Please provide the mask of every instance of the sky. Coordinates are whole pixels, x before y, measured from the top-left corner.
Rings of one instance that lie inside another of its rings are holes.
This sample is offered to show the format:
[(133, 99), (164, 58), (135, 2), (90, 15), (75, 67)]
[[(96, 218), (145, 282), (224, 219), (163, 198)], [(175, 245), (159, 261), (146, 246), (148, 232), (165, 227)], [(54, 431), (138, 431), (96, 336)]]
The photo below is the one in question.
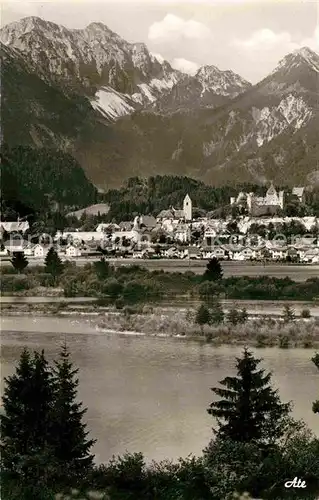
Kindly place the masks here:
[(223, 70), (231, 69), (254, 84), (273, 70), (279, 61), (288, 53), (306, 45), (319, 53), (319, 0), (250, 0), (249, 2), (241, 0), (174, 0), (101, 0), (97, 3), (93, 0), (53, 0), (49, 1), (1, 0), (1, 26), (27, 16), (36, 16), (63, 25), (68, 28), (82, 28), (92, 22), (102, 22), (129, 42), (145, 42), (151, 52), (167, 60), (177, 69), (193, 74), (201, 65), (215, 65)]

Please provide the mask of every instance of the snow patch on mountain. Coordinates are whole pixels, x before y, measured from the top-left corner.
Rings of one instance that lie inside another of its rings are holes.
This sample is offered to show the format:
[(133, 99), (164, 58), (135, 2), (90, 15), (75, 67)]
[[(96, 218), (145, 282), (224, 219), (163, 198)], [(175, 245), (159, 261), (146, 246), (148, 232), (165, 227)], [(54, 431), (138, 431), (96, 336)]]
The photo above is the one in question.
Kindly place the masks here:
[(145, 98), (151, 103), (155, 102), (156, 101), (156, 97), (152, 94), (152, 90), (150, 86), (149, 85), (144, 83), (145, 84), (139, 84), (138, 86), (141, 91), (141, 92), (139, 95), (138, 93), (133, 95), (134, 101), (137, 97), (138, 99), (141, 97), (143, 101), (143, 97), (147, 97)]
[(256, 127), (255, 137), (258, 147), (260, 147), (266, 142), (270, 142), (275, 137), (281, 133), (290, 126), (297, 130), (308, 123), (312, 116), (313, 112), (302, 98), (289, 94), (285, 99), (281, 100), (278, 106), (273, 108), (265, 107), (261, 110), (254, 108), (252, 110), (252, 115), (255, 121)]
[(17, 49), (26, 57), (31, 67), (45, 80), (52, 79), (71, 88), (82, 88), (86, 94), (93, 94), (97, 88), (111, 87), (116, 91), (133, 94), (133, 102), (147, 104), (153, 103), (163, 93), (171, 89), (181, 76), (180, 72), (172, 69), (168, 62), (151, 54), (144, 43), (129, 43), (111, 30), (104, 23), (93, 22), (83, 29), (68, 29), (51, 22), (44, 21), (39, 18), (33, 17), (23, 19), (18, 22), (7, 25), (0, 30), (0, 39), (4, 44)]
[(161, 96), (166, 92), (170, 91), (177, 82), (178, 78), (174, 73), (165, 78), (159, 79), (154, 77), (147, 85), (146, 83), (138, 84), (138, 88), (140, 89), (140, 92), (137, 92), (132, 95), (132, 99), (134, 102), (142, 104), (153, 103)]
[(121, 94), (110, 87), (102, 87), (95, 95), (94, 99), (90, 101), (93, 108), (98, 111), (104, 116), (112, 120), (113, 120), (131, 113), (134, 111), (134, 107), (130, 103), (130, 99), (128, 95)]

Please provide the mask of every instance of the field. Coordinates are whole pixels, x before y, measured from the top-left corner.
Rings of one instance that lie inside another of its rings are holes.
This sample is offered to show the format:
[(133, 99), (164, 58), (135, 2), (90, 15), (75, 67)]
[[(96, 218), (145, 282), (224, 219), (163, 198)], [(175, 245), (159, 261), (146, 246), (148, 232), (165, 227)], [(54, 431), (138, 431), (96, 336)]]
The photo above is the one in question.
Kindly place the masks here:
[[(258, 262), (245, 262), (223, 261), (222, 265), (224, 273), (224, 277), (237, 276), (271, 276), (279, 278), (283, 278), (287, 276), (295, 281), (301, 282), (313, 277), (319, 277), (319, 265), (290, 264), (268, 263), (264, 265)], [(162, 269), (171, 272), (185, 272), (190, 271), (199, 274), (203, 274), (208, 260), (191, 260), (169, 259), (116, 259), (112, 258), (108, 261), (116, 267), (126, 265), (139, 265), (145, 267), (150, 270), (158, 270)], [(87, 263), (99, 259), (99, 256), (91, 258), (81, 258), (75, 259), (76, 265), (83, 266)], [(43, 265), (43, 259), (29, 258), (29, 266)], [(8, 260), (2, 260), (3, 265), (8, 265)]]

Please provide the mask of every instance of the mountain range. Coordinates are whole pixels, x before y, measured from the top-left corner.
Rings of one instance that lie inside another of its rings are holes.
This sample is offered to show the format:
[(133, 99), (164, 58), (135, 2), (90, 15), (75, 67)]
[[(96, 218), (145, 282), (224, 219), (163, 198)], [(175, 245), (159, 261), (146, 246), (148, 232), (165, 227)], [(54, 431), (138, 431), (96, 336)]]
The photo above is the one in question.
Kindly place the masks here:
[(3, 140), (10, 145), (30, 145), (34, 147), (51, 147), (71, 153), (81, 164), (90, 180), (98, 187), (105, 188), (121, 185), (124, 179), (137, 175), (146, 176), (161, 174), (187, 175), (215, 185), (243, 182), (306, 184), (319, 183), (318, 147), (319, 125), (319, 55), (306, 47), (287, 55), (268, 76), (255, 86), (230, 70), (223, 71), (214, 66), (202, 66), (193, 77), (173, 69), (169, 63), (150, 53), (144, 43), (129, 43), (101, 23), (93, 23), (82, 29), (69, 29), (32, 16), (6, 26), (0, 30), (1, 51)]

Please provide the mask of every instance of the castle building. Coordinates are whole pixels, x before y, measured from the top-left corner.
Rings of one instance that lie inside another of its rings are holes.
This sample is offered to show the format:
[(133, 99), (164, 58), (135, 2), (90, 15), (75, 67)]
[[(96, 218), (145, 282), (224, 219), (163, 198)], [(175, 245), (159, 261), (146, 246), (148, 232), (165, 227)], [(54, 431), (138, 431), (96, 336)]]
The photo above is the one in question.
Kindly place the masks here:
[(253, 193), (249, 193), (247, 197), (247, 205), (250, 212), (253, 215), (259, 216), (260, 215), (271, 215), (275, 214), (278, 210), (282, 210), (284, 206), (284, 191), (277, 192), (272, 182), (266, 193), (265, 197), (256, 197)]
[(190, 196), (187, 194), (184, 199), (183, 203), (183, 207), (184, 217), (186, 221), (191, 221), (192, 219), (192, 202)]
[(284, 191), (277, 192), (272, 182), (264, 197), (259, 197), (252, 193), (239, 193), (238, 197), (230, 200), (231, 205), (238, 204), (236, 205), (246, 202), (248, 211), (254, 216), (271, 215), (275, 214), (284, 207)]

